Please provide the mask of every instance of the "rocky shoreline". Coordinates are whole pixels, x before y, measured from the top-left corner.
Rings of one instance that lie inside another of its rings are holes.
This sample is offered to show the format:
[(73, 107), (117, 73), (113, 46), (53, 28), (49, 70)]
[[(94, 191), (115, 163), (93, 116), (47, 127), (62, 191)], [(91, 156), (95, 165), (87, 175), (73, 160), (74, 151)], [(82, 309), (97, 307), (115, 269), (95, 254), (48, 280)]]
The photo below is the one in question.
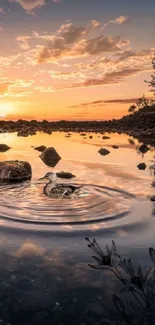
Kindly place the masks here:
[(155, 105), (152, 106), (148, 108), (144, 108), (135, 113), (124, 116), (119, 119), (106, 120), (100, 121), (67, 121), (63, 120), (59, 121), (52, 121), (52, 122), (45, 120), (41, 121), (33, 120), (29, 121), (25, 120), (11, 121), (0, 121), (0, 133), (4, 133), (17, 132), (17, 135), (23, 137), (34, 135), (38, 132), (43, 132), (51, 135), (53, 131), (66, 132), (98, 132), (102, 134), (106, 132), (111, 133), (117, 132), (118, 133), (125, 133), (131, 136), (136, 137), (146, 137), (154, 139), (155, 137)]

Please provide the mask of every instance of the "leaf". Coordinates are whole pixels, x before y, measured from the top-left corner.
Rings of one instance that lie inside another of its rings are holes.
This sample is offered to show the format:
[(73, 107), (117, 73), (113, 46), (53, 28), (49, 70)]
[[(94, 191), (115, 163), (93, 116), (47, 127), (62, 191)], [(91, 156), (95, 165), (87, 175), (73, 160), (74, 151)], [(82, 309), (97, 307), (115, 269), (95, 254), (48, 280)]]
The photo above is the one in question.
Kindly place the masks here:
[(142, 284), (144, 282), (144, 278), (141, 267), (139, 264), (138, 271), (138, 277)]
[(152, 260), (155, 265), (155, 251), (151, 246), (149, 249), (149, 253)]
[(122, 301), (117, 295), (113, 294), (113, 302), (116, 308), (121, 315), (123, 319), (124, 318), (127, 324), (130, 325), (130, 323), (128, 315), (126, 312), (125, 306), (124, 305)]
[(102, 265), (102, 259), (98, 257), (94, 256), (91, 257), (96, 260), (96, 262), (100, 265)]
[(113, 240), (112, 242), (111, 257), (111, 266), (115, 267), (116, 265), (116, 248), (115, 243)]

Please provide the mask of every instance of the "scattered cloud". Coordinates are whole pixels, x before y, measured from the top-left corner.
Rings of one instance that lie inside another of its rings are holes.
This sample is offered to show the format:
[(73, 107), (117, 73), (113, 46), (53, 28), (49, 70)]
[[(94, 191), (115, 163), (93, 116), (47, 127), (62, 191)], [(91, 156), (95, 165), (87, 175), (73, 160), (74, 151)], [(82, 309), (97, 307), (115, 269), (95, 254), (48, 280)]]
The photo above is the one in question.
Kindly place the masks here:
[(92, 20), (91, 23), (92, 27), (99, 27), (100, 26), (100, 22), (96, 20)]
[(116, 37), (100, 35), (97, 37), (91, 38), (87, 38), (90, 28), (83, 26), (74, 26), (71, 22), (61, 26), (55, 35), (52, 35), (47, 45), (42, 47), (38, 56), (38, 63), (50, 62), (57, 61), (61, 60), (65, 58), (73, 58), (92, 55), (98, 55), (109, 52), (113, 52), (121, 50), (123, 47), (127, 47), (129, 44), (129, 40), (125, 40), (118, 36)]
[(88, 78), (81, 82), (77, 82), (69, 85), (66, 87), (67, 86), (58, 87), (57, 89), (63, 89), (80, 88), (91, 87), (104, 85), (108, 85), (121, 84), (119, 83), (125, 79), (125, 78), (136, 75), (139, 71), (140, 72), (142, 71), (139, 69), (134, 69), (130, 68), (132, 69), (126, 69), (119, 71), (114, 71), (106, 74), (99, 78)]
[(118, 25), (125, 23), (128, 19), (128, 17), (126, 16), (120, 16), (114, 20), (110, 20), (109, 22), (105, 23), (103, 27), (101, 28), (102, 30), (106, 28), (108, 26), (112, 24), (120, 24)]
[(28, 40), (32, 39), (31, 38), (30, 36), (17, 36), (16, 40), (19, 42), (19, 45), (21, 49), (26, 50), (30, 48), (29, 43), (28, 45)]
[(45, 0), (9, 0), (9, 2), (15, 2), (20, 4), (26, 11), (30, 12), (37, 8), (39, 8), (45, 4)]

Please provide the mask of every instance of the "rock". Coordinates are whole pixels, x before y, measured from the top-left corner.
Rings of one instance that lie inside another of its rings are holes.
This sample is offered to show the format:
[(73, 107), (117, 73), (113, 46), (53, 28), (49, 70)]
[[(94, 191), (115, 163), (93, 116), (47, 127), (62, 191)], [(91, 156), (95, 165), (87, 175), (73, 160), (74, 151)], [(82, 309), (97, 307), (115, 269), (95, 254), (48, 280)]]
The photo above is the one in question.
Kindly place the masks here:
[(81, 133), (80, 136), (86, 136), (86, 133)]
[(104, 148), (101, 148), (98, 152), (102, 155), (104, 156), (110, 154), (110, 151)]
[(22, 137), (28, 137), (29, 134), (28, 134), (27, 130), (20, 130), (19, 132), (18, 130), (17, 136)]
[(10, 149), (10, 147), (4, 144), (0, 144), (0, 152), (5, 152)]
[(39, 157), (40, 157), (45, 164), (50, 167), (55, 167), (57, 164), (61, 159), (61, 158), (57, 152), (54, 147), (48, 147), (50, 148), (46, 148)]
[(113, 145), (112, 148), (116, 149), (120, 148), (116, 145)]
[(138, 169), (141, 170), (145, 170), (147, 166), (146, 165), (145, 163), (139, 163), (139, 165), (137, 165)]
[(28, 162), (24, 161), (20, 161), (16, 160), (17, 161), (6, 161), (0, 162), (0, 182), (5, 182), (9, 183), (16, 182), (21, 182), (26, 180), (30, 180), (32, 176), (32, 171), (31, 166)]
[(153, 186), (151, 187), (155, 187), (155, 181), (153, 181), (151, 185)]
[(42, 145), (40, 146), (34, 148), (34, 149), (40, 152), (43, 152), (46, 148), (46, 146)]
[(93, 139), (93, 136), (89, 136), (89, 139)]
[(153, 201), (155, 201), (155, 195), (151, 195), (153, 196), (150, 196), (150, 200)]
[(148, 146), (144, 144), (143, 144), (139, 147), (139, 151), (144, 154), (145, 153), (149, 150)]
[(95, 316), (100, 317), (104, 316), (105, 312), (103, 308), (100, 303), (96, 302), (92, 302), (94, 303), (90, 303), (88, 307), (89, 312)]
[(104, 136), (103, 135), (102, 139), (106, 140), (111, 138), (108, 136)]
[(56, 173), (57, 177), (61, 178), (64, 179), (62, 178), (70, 179), (76, 177), (76, 176), (69, 172), (67, 172), (61, 171), (63, 172), (58, 172)]

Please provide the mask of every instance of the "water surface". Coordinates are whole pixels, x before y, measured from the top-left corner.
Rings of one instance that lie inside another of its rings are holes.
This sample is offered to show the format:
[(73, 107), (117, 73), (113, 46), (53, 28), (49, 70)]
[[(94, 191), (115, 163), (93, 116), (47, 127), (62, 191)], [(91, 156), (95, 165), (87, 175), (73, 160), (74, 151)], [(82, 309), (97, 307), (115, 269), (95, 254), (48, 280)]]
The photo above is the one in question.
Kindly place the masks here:
[[(94, 139), (89, 139), (90, 134), (83, 136), (73, 133), (69, 139), (65, 133), (54, 133), (50, 135), (41, 133), (27, 138), (17, 137), (15, 133), (0, 135), (0, 142), (8, 145), (12, 148), (5, 153), (0, 153), (0, 160), (10, 160), (14, 159), (25, 160), (31, 164), (33, 173), (32, 180), (21, 184), (0, 187), (0, 214), (1, 268), (2, 280), (0, 286), (0, 296), (1, 300), (0, 315), (4, 323), (17, 324), (52, 324), (69, 324), (104, 324), (110, 317), (108, 313), (113, 307), (111, 301), (112, 293), (118, 290), (117, 283), (110, 274), (106, 276), (106, 282), (103, 272), (90, 269), (87, 264), (91, 262), (91, 253), (87, 247), (84, 238), (87, 236), (96, 238), (102, 247), (110, 243), (114, 239), (119, 251), (127, 257), (132, 256), (133, 260), (147, 267), (149, 262), (148, 255), (148, 246), (155, 246), (154, 232), (155, 222), (155, 204), (149, 200), (149, 196), (155, 192), (151, 184), (154, 179), (154, 174), (151, 167), (154, 162), (154, 150), (153, 146), (144, 156), (138, 151), (140, 144), (136, 139), (132, 145), (126, 135), (110, 134), (110, 139), (104, 141), (101, 134), (92, 134)], [(46, 182), (37, 180), (49, 171), (68, 171), (76, 175), (75, 179), (64, 181), (83, 185), (87, 195), (76, 200), (50, 199), (43, 194), (43, 188)], [(62, 158), (54, 168), (47, 167), (39, 157), (40, 153), (32, 148), (39, 145), (53, 146)], [(108, 149), (110, 154), (102, 157), (97, 151), (102, 147)], [(137, 165), (144, 161), (147, 166), (145, 170), (138, 170)], [(97, 302), (101, 309), (93, 311), (94, 306)], [(114, 149), (111, 145), (118, 145), (119, 149)], [(113, 313), (113, 318), (117, 321), (117, 314)], [(10, 314), (6, 311), (11, 308)]]

